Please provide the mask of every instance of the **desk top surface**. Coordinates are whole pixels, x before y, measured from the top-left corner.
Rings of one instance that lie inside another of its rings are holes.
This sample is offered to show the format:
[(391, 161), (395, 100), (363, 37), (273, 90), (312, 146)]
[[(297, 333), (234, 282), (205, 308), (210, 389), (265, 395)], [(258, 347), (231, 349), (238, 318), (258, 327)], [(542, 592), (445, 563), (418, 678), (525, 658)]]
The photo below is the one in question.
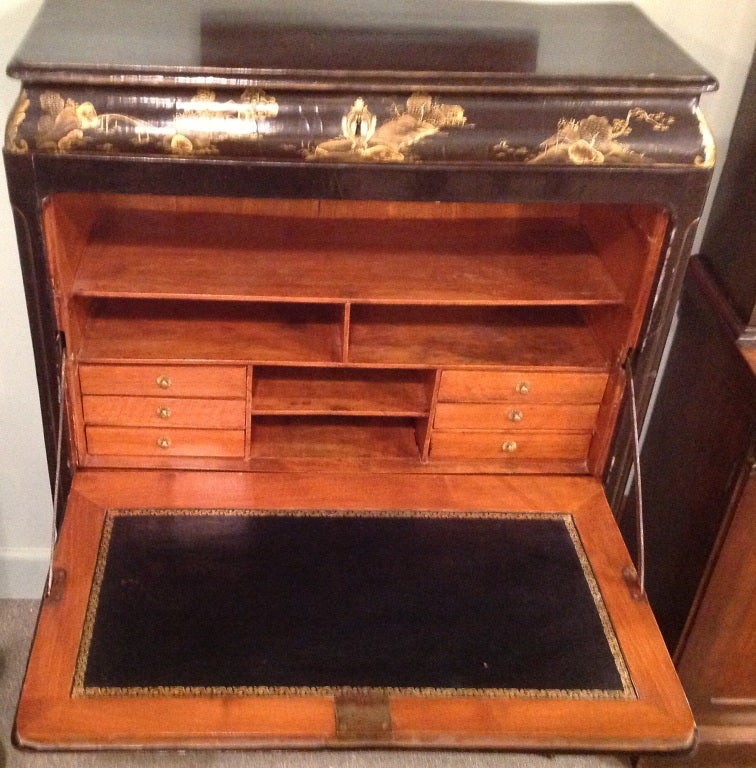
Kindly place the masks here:
[(553, 5), (467, 0), (295, 0), (162, 0), (47, 0), (8, 69), (9, 74), (29, 82), (146, 85), (242, 85), (319, 88), (409, 84), (413, 87), (433, 85), (461, 91), (664, 91), (697, 93), (714, 88), (717, 82), (632, 6), (623, 4)]

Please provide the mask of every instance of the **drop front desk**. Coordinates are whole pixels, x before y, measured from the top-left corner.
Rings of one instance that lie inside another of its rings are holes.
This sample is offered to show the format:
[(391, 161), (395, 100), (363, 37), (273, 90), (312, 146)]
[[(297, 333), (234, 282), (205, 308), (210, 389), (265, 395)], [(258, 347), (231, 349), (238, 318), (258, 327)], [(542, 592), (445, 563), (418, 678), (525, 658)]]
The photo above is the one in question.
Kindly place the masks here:
[(478, 2), (261, 4), (220, 0), (139, 4), (58, 0), (45, 5), (8, 70), (23, 83), (5, 136), (5, 160), (31, 319), (52, 484), (57, 493), (60, 531), (15, 725), (19, 744), (39, 748), (234, 746), (414, 746), (668, 751), (688, 748), (695, 738), (692, 716), (613, 516), (633, 463), (634, 427), (643, 421), (713, 163), (713, 148), (697, 99), (716, 82), (629, 6), (553, 6)]

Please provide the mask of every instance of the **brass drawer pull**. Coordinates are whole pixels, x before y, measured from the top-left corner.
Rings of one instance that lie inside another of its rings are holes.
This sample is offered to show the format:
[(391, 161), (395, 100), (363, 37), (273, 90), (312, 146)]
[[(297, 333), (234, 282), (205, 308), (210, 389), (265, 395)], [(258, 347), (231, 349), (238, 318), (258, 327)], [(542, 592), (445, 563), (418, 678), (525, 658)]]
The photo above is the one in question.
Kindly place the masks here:
[(517, 443), (514, 441), (508, 441), (503, 443), (501, 447), (503, 452), (510, 453), (514, 453), (517, 449)]
[(170, 409), (166, 406), (158, 406), (157, 411), (157, 416), (161, 419), (166, 419), (170, 418), (171, 413)]
[(169, 376), (163, 375), (159, 375), (156, 380), (157, 385), (162, 389), (168, 389), (171, 385), (171, 380)]
[(526, 395), (530, 392), (530, 385), (526, 380), (517, 384), (516, 390), (519, 394)]
[(508, 418), (511, 422), (518, 423), (523, 420), (523, 414), (521, 410), (517, 409), (511, 409), (508, 414)]
[(164, 449), (168, 449), (171, 445), (171, 440), (167, 437), (159, 437), (157, 440), (157, 444), (159, 448)]

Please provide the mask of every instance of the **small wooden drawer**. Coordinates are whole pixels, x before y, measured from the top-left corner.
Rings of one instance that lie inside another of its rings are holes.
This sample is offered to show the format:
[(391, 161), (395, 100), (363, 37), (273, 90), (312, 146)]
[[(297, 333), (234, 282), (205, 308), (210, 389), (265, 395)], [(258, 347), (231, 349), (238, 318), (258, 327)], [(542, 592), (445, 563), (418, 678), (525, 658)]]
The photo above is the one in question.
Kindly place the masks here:
[(213, 457), (244, 457), (245, 434), (243, 430), (199, 429), (169, 429), (98, 426), (86, 427), (87, 449), (91, 455), (134, 456), (190, 456)]
[(135, 395), (156, 396), (162, 393), (172, 397), (246, 398), (246, 368), (241, 366), (179, 365), (128, 365), (82, 364), (79, 368), (80, 387), (83, 395)]
[(156, 398), (148, 397), (93, 395), (84, 395), (83, 400), (83, 410), (85, 423), (89, 425), (132, 426), (158, 426), (175, 428), (245, 429), (245, 399)]
[(486, 403), (442, 403), (437, 404), (433, 426), (438, 429), (487, 430), (497, 429), (510, 430), (560, 430), (593, 431), (598, 411), (598, 404), (577, 404), (563, 405), (525, 403), (521, 404)]
[(431, 459), (497, 459), (502, 461), (520, 459), (549, 459), (582, 460), (586, 458), (591, 440), (592, 434), (580, 432), (497, 432), (437, 431), (432, 434), (430, 455)]
[(532, 402), (555, 403), (600, 403), (609, 377), (606, 373), (558, 373), (534, 370), (516, 371), (477, 371), (448, 369), (442, 372), (438, 400), (449, 402)]

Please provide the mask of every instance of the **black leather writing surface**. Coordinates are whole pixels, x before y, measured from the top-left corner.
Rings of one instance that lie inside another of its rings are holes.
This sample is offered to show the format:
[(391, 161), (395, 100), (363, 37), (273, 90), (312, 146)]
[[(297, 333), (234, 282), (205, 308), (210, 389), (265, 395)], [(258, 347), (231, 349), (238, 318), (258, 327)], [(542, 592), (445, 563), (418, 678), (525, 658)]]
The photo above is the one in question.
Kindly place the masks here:
[(633, 693), (595, 582), (568, 515), (495, 515), (437, 518), (407, 513), (360, 514), (320, 513), (264, 514), (254, 512), (144, 511), (108, 514), (79, 661), (77, 694), (213, 691), (220, 693), (376, 688), (423, 693), (442, 689), (456, 694), (484, 689), (496, 695), (560, 695), (572, 697), (629, 697)]

